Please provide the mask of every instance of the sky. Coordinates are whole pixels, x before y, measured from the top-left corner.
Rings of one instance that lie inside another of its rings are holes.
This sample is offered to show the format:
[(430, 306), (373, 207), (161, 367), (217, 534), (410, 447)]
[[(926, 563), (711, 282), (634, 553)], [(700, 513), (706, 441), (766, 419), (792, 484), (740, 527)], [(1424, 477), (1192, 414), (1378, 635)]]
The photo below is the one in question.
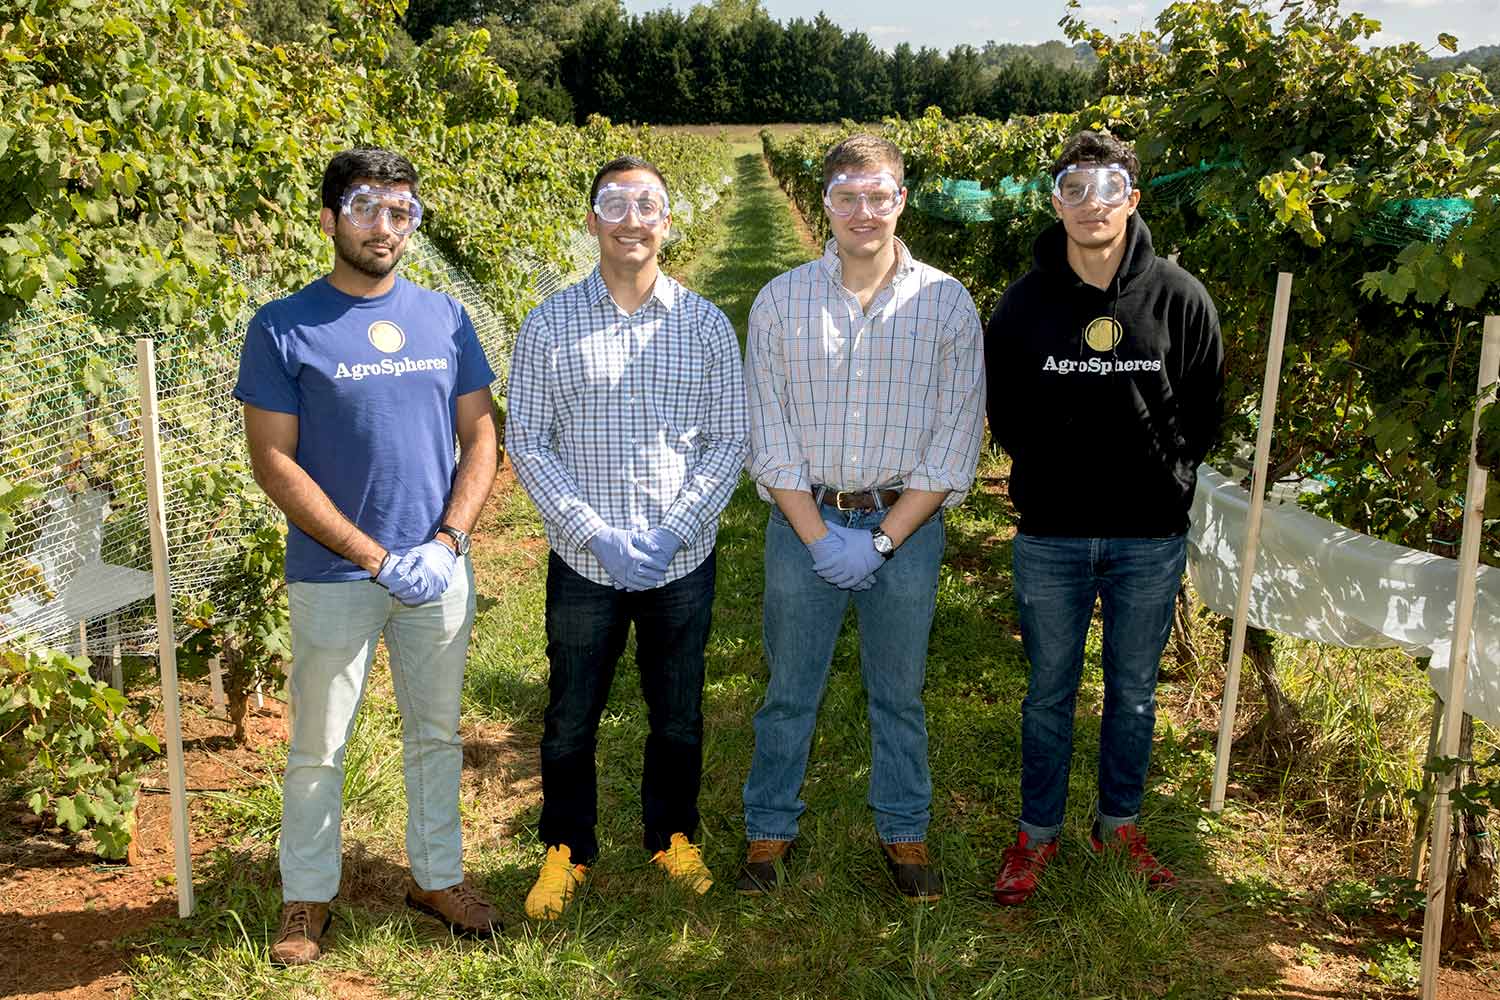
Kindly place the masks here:
[[(1032, 43), (1064, 38), (1057, 23), (1066, 10), (1064, 0), (942, 0), (933, 4), (905, 0), (762, 0), (762, 5), (774, 19), (812, 18), (821, 10), (845, 30), (862, 30), (881, 48), (890, 49), (904, 41), (916, 47), (931, 46), (946, 51), (963, 42), (981, 47), (985, 41)], [(1374, 41), (1379, 45), (1415, 40), (1439, 55), (1448, 54), (1435, 47), (1439, 32), (1457, 36), (1460, 51), (1482, 45), (1500, 44), (1500, 0), (1343, 0), (1344, 11), (1358, 11), (1381, 22), (1383, 28)], [(1081, 11), (1087, 22), (1114, 33), (1148, 28), (1170, 0), (1115, 0), (1105, 3), (1086, 0)], [(624, 0), (630, 14), (671, 6), (683, 11), (692, 7), (692, 0)]]

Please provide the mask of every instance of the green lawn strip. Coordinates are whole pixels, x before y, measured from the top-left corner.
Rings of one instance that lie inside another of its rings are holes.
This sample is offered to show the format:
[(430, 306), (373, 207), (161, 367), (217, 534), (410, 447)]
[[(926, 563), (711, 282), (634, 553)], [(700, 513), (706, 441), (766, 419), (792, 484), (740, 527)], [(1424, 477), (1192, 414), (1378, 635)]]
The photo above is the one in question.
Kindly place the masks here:
[(721, 238), (706, 245), (705, 250), (682, 274), (683, 282), (721, 307), (744, 339), (750, 308), (761, 287), (778, 274), (807, 261), (810, 257), (793, 227), (790, 204), (772, 180), (758, 149), (739, 154), (734, 160), (734, 200), (726, 213)]
[[(753, 747), (751, 720), (766, 685), (759, 618), (766, 505), (743, 480), (721, 522), (716, 606), (704, 703), (706, 721), (701, 843), (718, 884), (702, 899), (665, 884), (640, 847), (639, 781), (647, 721), (631, 650), (623, 657), (598, 738), (601, 855), (584, 896), (554, 925), (525, 921), (520, 906), (541, 859), (534, 780), (522, 801), (511, 788), (465, 789), (466, 868), (502, 910), (508, 933), (493, 942), (453, 941), (435, 922), (401, 907), (403, 800), (389, 685), (376, 678), (348, 761), (366, 773), (346, 781), (346, 881), (328, 957), (314, 970), (271, 970), (264, 958), (279, 906), (271, 820), (279, 807), (279, 774), (220, 807), (251, 836), (234, 842), (199, 879), (199, 914), (156, 929), (136, 967), (135, 987), (143, 998), (332, 996), (349, 976), (401, 998), (954, 997), (1206, 998), (1274, 994), (1282, 971), (1267, 947), (1290, 932), (1273, 914), (1313, 914), (1305, 896), (1276, 884), (1280, 862), (1252, 856), (1270, 834), (1236, 807), (1212, 822), (1199, 813), (1212, 763), (1210, 734), (1162, 716), (1144, 816), (1155, 846), (1184, 882), (1174, 894), (1147, 893), (1118, 860), (1094, 857), (1086, 845), (1098, 753), (1099, 629), (1089, 639), (1063, 848), (1036, 897), (1024, 907), (1003, 910), (989, 902), (990, 885), (1019, 808), (1019, 709), (1027, 675), (1008, 581), (1012, 518), (1000, 488), (979, 489), (948, 517), (948, 544), (931, 644), (927, 698), (934, 794), (930, 844), (947, 877), (947, 896), (933, 907), (912, 906), (897, 896), (880, 860), (867, 795), (870, 743), (852, 614), (838, 642), (803, 791), (808, 807), (788, 887), (771, 897), (741, 898), (731, 888), (743, 850), (741, 791)], [(465, 731), (507, 734), (514, 772), (534, 779), (547, 676), (543, 617), (546, 548), (536, 510), (514, 484), (491, 501), (475, 557), (480, 604), (465, 688)], [(684, 280), (724, 306), (741, 331), (753, 296), (766, 279), (808, 257), (757, 155), (739, 156), (735, 199)], [(1237, 861), (1235, 882), (1219, 877), (1209, 855), (1227, 853)], [(993, 483), (1004, 467), (991, 455), (980, 470)]]

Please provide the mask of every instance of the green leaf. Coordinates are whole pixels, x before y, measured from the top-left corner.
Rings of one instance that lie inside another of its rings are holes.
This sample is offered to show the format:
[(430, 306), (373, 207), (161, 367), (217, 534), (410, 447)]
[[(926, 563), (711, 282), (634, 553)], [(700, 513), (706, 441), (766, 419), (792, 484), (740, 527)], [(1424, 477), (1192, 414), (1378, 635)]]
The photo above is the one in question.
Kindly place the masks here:
[(72, 798), (62, 798), (57, 800), (55, 812), (58, 824), (65, 827), (71, 832), (79, 832), (87, 822), (83, 811), (86, 807), (86, 801), (80, 802), (81, 794)]

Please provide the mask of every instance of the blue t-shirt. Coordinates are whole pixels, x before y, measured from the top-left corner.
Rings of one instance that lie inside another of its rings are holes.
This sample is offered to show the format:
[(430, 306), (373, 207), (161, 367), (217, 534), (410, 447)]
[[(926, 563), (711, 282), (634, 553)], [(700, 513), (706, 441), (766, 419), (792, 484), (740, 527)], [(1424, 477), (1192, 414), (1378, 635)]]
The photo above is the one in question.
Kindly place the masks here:
[[(441, 522), (456, 470), (455, 426), (457, 397), (487, 387), (495, 378), (465, 309), (450, 296), (419, 287), (399, 277), (391, 291), (374, 299), (349, 296), (322, 279), (260, 309), (248, 327), (233, 397), (251, 406), (298, 416), (297, 462), (351, 521), (387, 549), (399, 551), (430, 541)], [(329, 582), (368, 578), (368, 573), (290, 524), (285, 573), (289, 581)]]

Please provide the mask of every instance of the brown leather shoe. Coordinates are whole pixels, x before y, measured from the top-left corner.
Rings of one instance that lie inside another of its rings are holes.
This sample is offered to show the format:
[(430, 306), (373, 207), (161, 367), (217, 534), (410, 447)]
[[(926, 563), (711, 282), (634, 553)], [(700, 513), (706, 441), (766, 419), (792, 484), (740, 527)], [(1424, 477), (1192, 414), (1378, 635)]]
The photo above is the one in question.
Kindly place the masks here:
[(747, 895), (760, 895), (774, 890), (782, 884), (782, 877), (793, 850), (794, 841), (774, 840), (753, 840), (748, 843), (747, 857), (736, 884), (737, 892)]
[(307, 964), (317, 960), (321, 955), (320, 940), (332, 922), (329, 903), (294, 901), (283, 904), (280, 929), (276, 940), (270, 948), (270, 960), (273, 964), (287, 966)]
[(898, 890), (908, 899), (915, 902), (933, 902), (941, 899), (943, 892), (943, 879), (931, 862), (924, 842), (899, 842), (882, 844), (883, 853)]
[(466, 881), (440, 890), (422, 890), (412, 879), (408, 877), (406, 899), (408, 906), (431, 915), (446, 923), (454, 933), (476, 937), (487, 937), (504, 929), (503, 925), (491, 903)]

